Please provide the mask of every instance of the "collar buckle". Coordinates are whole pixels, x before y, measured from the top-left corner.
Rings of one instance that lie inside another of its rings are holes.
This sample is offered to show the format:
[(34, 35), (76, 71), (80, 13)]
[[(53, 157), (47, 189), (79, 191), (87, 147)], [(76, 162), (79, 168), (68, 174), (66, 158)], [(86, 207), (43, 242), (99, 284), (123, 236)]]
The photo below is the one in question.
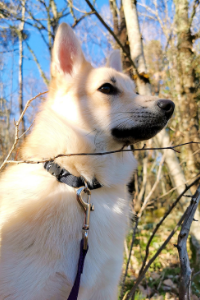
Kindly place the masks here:
[(57, 164), (50, 161), (49, 161), (44, 164), (44, 168), (52, 175), (56, 177), (57, 177), (61, 174), (62, 170), (62, 168)]

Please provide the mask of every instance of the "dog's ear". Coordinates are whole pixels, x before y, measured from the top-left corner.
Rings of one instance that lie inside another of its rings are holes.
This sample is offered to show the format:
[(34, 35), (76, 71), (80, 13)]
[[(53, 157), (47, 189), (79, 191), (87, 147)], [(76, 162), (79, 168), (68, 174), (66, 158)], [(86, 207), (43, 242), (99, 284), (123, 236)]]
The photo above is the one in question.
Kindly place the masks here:
[(110, 55), (106, 65), (108, 67), (110, 67), (120, 72), (122, 72), (123, 68), (122, 70), (122, 64), (121, 59), (120, 50), (114, 50)]
[(51, 72), (53, 76), (67, 74), (72, 76), (79, 72), (80, 69), (84, 60), (84, 56), (79, 42), (76, 36), (70, 26), (65, 23), (62, 23), (59, 27), (57, 31), (54, 43), (52, 54)]

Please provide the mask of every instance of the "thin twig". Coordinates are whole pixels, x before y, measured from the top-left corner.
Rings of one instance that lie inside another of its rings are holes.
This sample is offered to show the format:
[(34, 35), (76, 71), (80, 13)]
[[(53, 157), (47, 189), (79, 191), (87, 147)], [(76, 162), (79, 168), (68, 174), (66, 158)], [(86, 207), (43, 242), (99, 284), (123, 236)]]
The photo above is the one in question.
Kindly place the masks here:
[(88, 153), (77, 153), (63, 154), (59, 154), (55, 156), (50, 158), (44, 159), (37, 161), (32, 160), (16, 161), (13, 160), (9, 161), (7, 159), (6, 163), (20, 164), (23, 163), (36, 164), (43, 163), (49, 161), (53, 161), (58, 158), (61, 157), (83, 156), (100, 156), (112, 154), (114, 153), (127, 152), (143, 151), (150, 150), (162, 150), (169, 149), (180, 153), (179, 151), (175, 150), (175, 148), (186, 145), (191, 144), (200, 144), (200, 142), (196, 142), (190, 141), (192, 142), (185, 143), (178, 145), (166, 147), (148, 148), (144, 148), (144, 147), (136, 149), (127, 149), (123, 150), (123, 148), (118, 149), (120, 150), (115, 150), (106, 152)]
[(20, 139), (30, 130), (34, 123), (34, 121), (21, 135), (20, 137), (19, 135), (19, 139)]
[[(160, 199), (166, 196), (170, 193), (171, 193), (177, 189), (182, 186), (185, 186), (189, 181), (190, 183), (191, 179), (193, 179), (197, 178), (197, 177), (200, 173), (197, 174), (190, 179), (179, 185), (178, 186), (171, 189), (167, 192), (161, 196), (158, 197), (158, 199)], [(184, 197), (188, 197), (186, 196), (184, 195)]]
[(159, 283), (157, 287), (157, 291), (158, 291), (161, 285), (165, 275), (165, 270), (161, 276)]
[(192, 281), (196, 276), (200, 275), (200, 271), (196, 272), (192, 277)]
[(82, 16), (78, 19), (76, 19), (71, 27), (74, 28), (85, 18), (88, 16), (92, 15), (93, 13), (94, 15), (94, 11), (89, 11), (91, 12), (85, 13), (86, 14)]
[(196, 13), (197, 8), (199, 4), (199, 0), (194, 0), (191, 14), (189, 21), (189, 27), (191, 27), (194, 17)]
[(131, 260), (132, 250), (134, 244), (136, 232), (138, 224), (139, 219), (136, 215), (135, 225), (133, 231), (132, 239), (130, 248), (129, 252), (128, 261), (127, 259), (126, 269), (123, 277), (121, 291), (120, 295), (120, 299), (121, 299), (123, 295), (125, 282), (128, 271), (130, 260)]
[(147, 205), (150, 199), (158, 184), (160, 180), (160, 177), (162, 169), (163, 163), (165, 158), (165, 154), (164, 154), (160, 162), (158, 171), (156, 180), (151, 190), (148, 195), (145, 199), (140, 210), (140, 211), (138, 215), (139, 219), (141, 217), (143, 212)]
[(23, 135), (23, 133), (20, 137), (19, 134), (19, 126), (26, 111), (30, 105), (30, 103), (38, 97), (47, 93), (47, 91), (45, 92), (40, 93), (28, 101), (27, 102), (24, 109), (21, 114), (18, 120), (15, 124), (15, 139), (13, 144), (7, 156), (0, 167), (0, 170), (2, 170), (6, 163), (7, 164), (9, 161), (8, 160), (12, 153), (16, 147), (19, 141), (19, 140)]

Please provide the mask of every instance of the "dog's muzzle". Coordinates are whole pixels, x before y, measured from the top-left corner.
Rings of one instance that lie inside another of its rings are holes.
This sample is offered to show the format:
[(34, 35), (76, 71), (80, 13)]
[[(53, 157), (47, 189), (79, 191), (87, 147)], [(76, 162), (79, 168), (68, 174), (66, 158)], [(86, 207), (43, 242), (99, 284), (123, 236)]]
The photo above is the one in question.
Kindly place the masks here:
[(133, 127), (126, 127), (118, 126), (114, 127), (111, 131), (112, 136), (116, 141), (128, 144), (133, 144), (137, 142), (147, 140), (153, 137), (166, 126), (167, 123), (174, 111), (175, 105), (171, 100), (160, 99), (156, 101), (155, 100), (153, 108), (148, 108), (138, 113), (138, 117), (139, 121), (135, 121)]

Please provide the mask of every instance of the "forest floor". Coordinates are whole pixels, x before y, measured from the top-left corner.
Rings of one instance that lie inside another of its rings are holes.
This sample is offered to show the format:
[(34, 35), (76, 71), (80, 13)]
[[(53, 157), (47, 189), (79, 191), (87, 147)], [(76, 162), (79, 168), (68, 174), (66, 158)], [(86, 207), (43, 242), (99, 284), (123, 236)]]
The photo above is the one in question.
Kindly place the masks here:
[[(177, 244), (178, 235), (179, 231), (178, 230), (167, 245), (153, 263), (147, 272), (145, 277), (140, 284), (135, 295), (135, 300), (144, 300), (149, 299), (154, 300), (174, 300), (178, 299), (180, 274), (180, 266), (178, 252), (174, 244)], [(150, 223), (150, 222), (143, 225), (139, 225), (138, 228), (132, 253), (129, 268), (128, 275), (125, 284), (125, 288), (123, 294), (132, 288), (138, 276), (139, 272), (145, 253), (146, 245), (156, 223)], [(163, 228), (157, 232), (150, 245), (149, 252), (149, 258), (153, 256), (161, 245), (167, 238), (173, 228), (175, 223), (172, 218), (168, 222), (168, 226)], [(191, 300), (196, 300), (200, 299), (200, 273), (192, 281), (192, 293)], [(188, 238), (188, 253), (193, 271), (193, 275), (200, 270), (194, 263), (193, 254), (190, 245), (190, 238)], [(127, 237), (125, 245), (124, 271), (126, 265), (128, 252), (132, 236), (131, 232)]]

